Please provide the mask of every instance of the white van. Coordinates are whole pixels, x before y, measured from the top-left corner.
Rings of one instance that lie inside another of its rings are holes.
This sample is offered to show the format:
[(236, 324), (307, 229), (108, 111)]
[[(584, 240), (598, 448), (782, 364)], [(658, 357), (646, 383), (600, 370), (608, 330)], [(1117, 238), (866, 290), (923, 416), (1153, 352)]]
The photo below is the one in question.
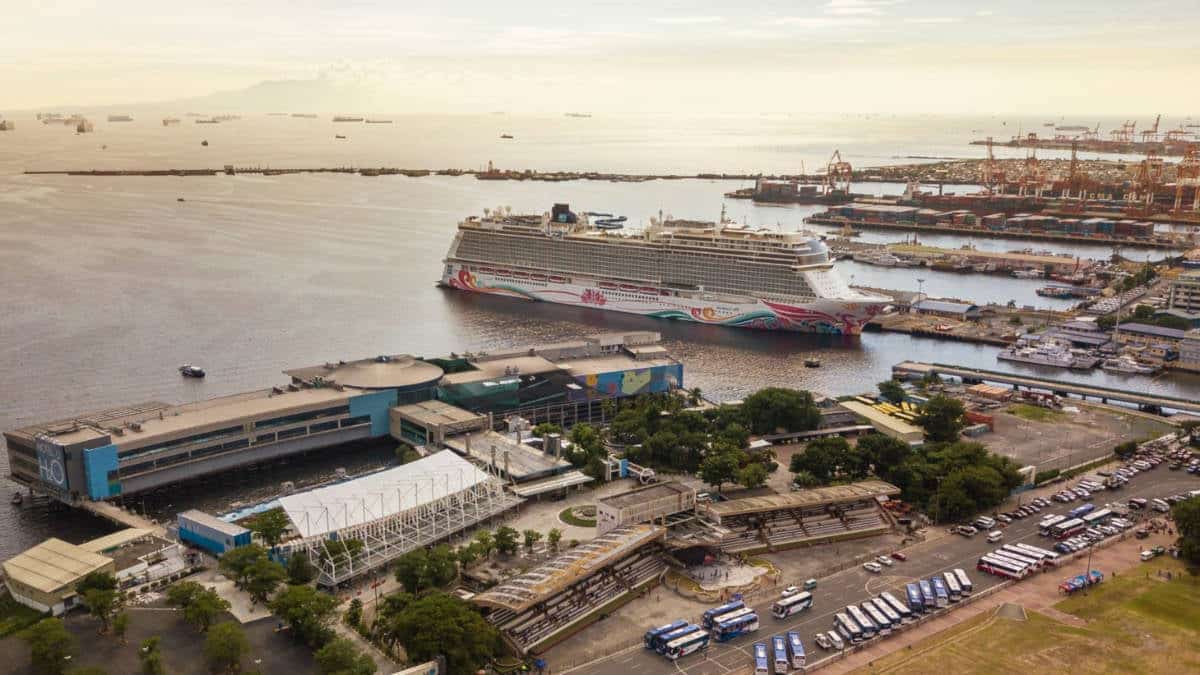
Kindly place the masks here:
[(1162, 512), (1164, 513), (1170, 511), (1170, 505), (1165, 501), (1161, 499), (1155, 499), (1151, 501), (1152, 508), (1156, 511)]
[(988, 529), (995, 526), (996, 521), (989, 517), (984, 516), (980, 516), (975, 520), (973, 524), (979, 526), (983, 529)]
[(1153, 552), (1149, 550), (1143, 550), (1140, 554), (1140, 559), (1143, 561), (1147, 561), (1151, 560), (1154, 556)]
[(987, 543), (997, 543), (1003, 539), (1003, 532), (999, 530), (996, 530), (989, 532), (986, 539)]

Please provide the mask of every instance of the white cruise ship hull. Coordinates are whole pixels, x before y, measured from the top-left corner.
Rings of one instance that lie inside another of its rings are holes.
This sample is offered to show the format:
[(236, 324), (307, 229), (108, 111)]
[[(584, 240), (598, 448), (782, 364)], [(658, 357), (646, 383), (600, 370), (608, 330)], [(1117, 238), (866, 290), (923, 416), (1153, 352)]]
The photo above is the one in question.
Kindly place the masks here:
[(860, 334), (863, 326), (886, 306), (877, 302), (854, 303), (831, 299), (819, 299), (802, 303), (777, 302), (754, 298), (738, 298), (699, 291), (686, 291), (582, 277), (572, 277), (495, 269), (491, 267), (447, 262), (441, 284), (446, 287), (464, 291), (532, 300), (714, 325), (757, 329), (852, 335)]

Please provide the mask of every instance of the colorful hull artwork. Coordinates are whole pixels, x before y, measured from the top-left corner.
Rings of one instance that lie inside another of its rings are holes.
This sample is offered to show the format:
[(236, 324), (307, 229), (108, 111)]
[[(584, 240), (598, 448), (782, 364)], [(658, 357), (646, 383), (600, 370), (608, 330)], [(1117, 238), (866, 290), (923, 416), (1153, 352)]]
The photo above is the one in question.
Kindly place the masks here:
[(619, 288), (600, 288), (596, 281), (583, 285), (570, 282), (533, 282), (523, 279), (471, 271), (458, 264), (448, 264), (442, 282), (444, 286), (459, 290), (643, 315), (658, 318), (754, 329), (854, 335), (861, 333), (862, 326), (882, 310), (885, 305), (877, 303), (852, 303), (830, 300), (819, 300), (802, 305), (792, 305), (755, 299), (732, 302), (673, 294), (667, 295), (655, 288), (640, 286), (626, 290)]

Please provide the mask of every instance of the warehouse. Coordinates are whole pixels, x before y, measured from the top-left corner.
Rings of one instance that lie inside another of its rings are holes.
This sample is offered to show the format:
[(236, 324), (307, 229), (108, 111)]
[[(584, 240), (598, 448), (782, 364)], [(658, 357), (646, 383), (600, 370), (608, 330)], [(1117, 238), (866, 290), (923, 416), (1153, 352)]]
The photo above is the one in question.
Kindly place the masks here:
[(194, 545), (218, 556), (237, 547), (249, 545), (252, 538), (251, 531), (238, 525), (226, 522), (201, 511), (195, 509), (178, 514), (179, 527), (178, 532), (180, 541)]
[(25, 606), (57, 616), (80, 604), (82, 599), (75, 590), (76, 585), (89, 574), (96, 572), (117, 573), (113, 559), (79, 546), (55, 538), (51, 538), (2, 563), (5, 583), (13, 599)]

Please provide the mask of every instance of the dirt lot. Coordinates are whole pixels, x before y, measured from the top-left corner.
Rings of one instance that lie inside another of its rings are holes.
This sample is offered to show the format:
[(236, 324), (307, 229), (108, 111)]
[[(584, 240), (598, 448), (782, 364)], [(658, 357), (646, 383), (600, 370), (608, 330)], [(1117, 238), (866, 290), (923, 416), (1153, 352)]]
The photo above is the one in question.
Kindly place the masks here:
[[(111, 635), (97, 635), (98, 623), (88, 615), (76, 611), (66, 618), (66, 625), (77, 641), (78, 651), (72, 662), (76, 666), (96, 666), (114, 675), (140, 672), (138, 653), (141, 642), (152, 635), (161, 637), (161, 650), (166, 671), (174, 675), (201, 675), (209, 672), (203, 657), (204, 636), (185, 623), (180, 612), (164, 607), (128, 608), (130, 623), (127, 633), (128, 644), (123, 646)], [(315, 672), (315, 665), (310, 651), (300, 643), (291, 639), (287, 632), (276, 633), (273, 618), (242, 625), (250, 645), (249, 655), (242, 661), (242, 670), (291, 674)], [(0, 641), (0, 673), (31, 674), (28, 645), (18, 637), (10, 637)], [(220, 621), (233, 620), (232, 615), (225, 615)]]
[(1062, 469), (1110, 454), (1114, 446), (1125, 441), (1157, 437), (1172, 429), (1164, 423), (1138, 414), (1116, 411), (1104, 406), (1084, 406), (1072, 401), (1079, 412), (1067, 410), (1040, 421), (1034, 421), (1006, 412), (1007, 406), (986, 413), (995, 415), (995, 432), (976, 437), (992, 451), (1012, 457), (1022, 465), (1035, 464), (1040, 471), (1056, 468)]

